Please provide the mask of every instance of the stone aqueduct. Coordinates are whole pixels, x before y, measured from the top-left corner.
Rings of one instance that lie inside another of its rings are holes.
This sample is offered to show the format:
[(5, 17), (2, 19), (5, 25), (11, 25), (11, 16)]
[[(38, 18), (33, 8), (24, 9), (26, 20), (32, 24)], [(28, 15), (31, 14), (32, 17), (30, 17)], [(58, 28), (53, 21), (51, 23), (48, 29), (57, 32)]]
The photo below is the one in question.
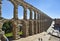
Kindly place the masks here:
[[(10, 19), (5, 19), (1, 17), (2, 12), (1, 14), (1, 8), (2, 2), (1, 1), (3, 0), (0, 0), (0, 28), (2, 28), (2, 24), (3, 26), (4, 22), (9, 21), (11, 21), (13, 26), (12, 30), (13, 28), (12, 32), (13, 30), (13, 35), (14, 39), (18, 39), (19, 37), (18, 33), (19, 29), (17, 26), (18, 24), (22, 24), (23, 28), (22, 26), (23, 36), (25, 37), (31, 35), (37, 34), (47, 30), (50, 25), (52, 21), (52, 18), (47, 15), (38, 9), (24, 1), (25, 0), (10, 0), (10, 1), (14, 6), (14, 14), (13, 18), (9, 20)], [(23, 9), (24, 15), (23, 16), (23, 20), (18, 19), (18, 12), (17, 8), (18, 10), (18, 5), (22, 6), (24, 10)], [(27, 9), (29, 9), (30, 13), (30, 17), (31, 18), (27, 19)], [(32, 11), (34, 11), (34, 19), (32, 19), (33, 15), (32, 17)]]

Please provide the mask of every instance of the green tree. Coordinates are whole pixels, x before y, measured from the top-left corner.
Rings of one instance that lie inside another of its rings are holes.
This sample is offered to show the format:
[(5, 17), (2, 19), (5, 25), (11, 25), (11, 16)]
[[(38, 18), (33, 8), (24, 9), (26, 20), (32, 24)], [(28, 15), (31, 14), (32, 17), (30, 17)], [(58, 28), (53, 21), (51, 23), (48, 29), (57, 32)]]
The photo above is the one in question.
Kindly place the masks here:
[(12, 28), (11, 23), (12, 22), (8, 21), (4, 23), (2, 28), (3, 32), (4, 30), (6, 34), (7, 33), (12, 32)]

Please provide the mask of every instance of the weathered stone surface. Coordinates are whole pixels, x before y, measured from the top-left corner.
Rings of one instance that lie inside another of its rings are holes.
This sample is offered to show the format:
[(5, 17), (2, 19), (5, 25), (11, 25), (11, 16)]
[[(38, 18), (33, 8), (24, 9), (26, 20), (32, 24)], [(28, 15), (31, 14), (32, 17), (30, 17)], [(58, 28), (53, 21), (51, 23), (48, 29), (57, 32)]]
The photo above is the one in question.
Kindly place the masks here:
[(23, 26), (22, 29), (23, 33), (23, 37), (29, 36), (29, 25), (27, 21), (25, 20), (22, 21)]
[(27, 20), (27, 10), (25, 6), (24, 9), (24, 19)]
[(11, 24), (13, 28), (12, 29), (13, 35), (13, 39), (19, 39), (20, 37), (18, 33), (19, 31), (17, 30), (19, 30), (17, 26), (17, 22), (18, 21), (15, 20), (11, 21)]
[(30, 9), (30, 20), (32, 20), (32, 9)]
[(30, 20), (29, 23), (29, 35), (33, 35), (34, 33), (34, 26), (33, 21)]
[(35, 20), (34, 23), (34, 34), (37, 34), (37, 25)]
[(14, 19), (18, 19), (18, 5), (14, 5)]

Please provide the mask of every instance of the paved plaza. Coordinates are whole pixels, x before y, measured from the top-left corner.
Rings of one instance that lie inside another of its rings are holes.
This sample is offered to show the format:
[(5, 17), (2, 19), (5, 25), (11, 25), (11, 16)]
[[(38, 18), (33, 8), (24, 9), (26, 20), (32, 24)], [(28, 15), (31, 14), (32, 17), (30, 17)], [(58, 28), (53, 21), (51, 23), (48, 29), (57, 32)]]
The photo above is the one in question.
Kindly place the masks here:
[[(24, 38), (22, 38), (18, 40), (12, 40), (14, 41), (59, 41), (59, 38), (55, 37), (50, 35), (45, 32), (31, 36)], [(42, 40), (41, 39), (42, 37)]]

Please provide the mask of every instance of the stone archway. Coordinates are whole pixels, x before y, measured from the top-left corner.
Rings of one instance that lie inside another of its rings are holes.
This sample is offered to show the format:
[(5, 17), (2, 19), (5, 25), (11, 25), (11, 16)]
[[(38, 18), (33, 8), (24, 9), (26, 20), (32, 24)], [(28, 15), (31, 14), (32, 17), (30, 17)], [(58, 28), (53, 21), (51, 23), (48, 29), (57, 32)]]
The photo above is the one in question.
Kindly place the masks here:
[(9, 21), (5, 21), (2, 26), (2, 31), (4, 31), (4, 35), (7, 39), (12, 40), (13, 38), (12, 26), (11, 24), (13, 24)]
[[(19, 36), (18, 32), (17, 21), (15, 20), (9, 20), (7, 21), (11, 22), (12, 28), (13, 39), (17, 39), (21, 37)], [(1, 27), (0, 25), (1, 29), (3, 25), (6, 21), (5, 19), (2, 23), (1, 21)]]
[(19, 39), (20, 37), (18, 33), (19, 31), (19, 29), (17, 25), (18, 25), (17, 22), (17, 20), (12, 20), (10, 21), (13, 28), (12, 29), (13, 35), (13, 39)]
[(22, 27), (23, 29), (23, 25), (24, 24), (20, 23), (16, 26), (18, 26), (18, 31), (19, 29), (18, 33), (21, 38), (23, 34), (23, 30)]
[(21, 32), (23, 25), (22, 24), (18, 24), (18, 27)]
[[(4, 1), (0, 0), (2, 1), (1, 4), (2, 4), (1, 7), (2, 7), (1, 10), (2, 11), (1, 14), (2, 12), (1, 17), (2, 17), (6, 19), (12, 19), (13, 18), (13, 14), (14, 6), (9, 0), (2, 0)], [(7, 5), (8, 4), (10, 5)], [(8, 11), (8, 12), (7, 13), (7, 11)]]
[[(2, 31), (2, 27), (4, 25), (5, 22), (10, 20), (2, 19), (0, 20), (0, 29), (1, 29), (1, 31), (0, 34), (2, 34), (0, 35), (1, 37), (0, 38), (2, 40), (4, 41), (6, 40), (6, 38), (4, 34), (5, 34), (4, 31)], [(1, 33), (1, 32), (3, 32)], [(2, 35), (2, 36), (1, 36)]]

